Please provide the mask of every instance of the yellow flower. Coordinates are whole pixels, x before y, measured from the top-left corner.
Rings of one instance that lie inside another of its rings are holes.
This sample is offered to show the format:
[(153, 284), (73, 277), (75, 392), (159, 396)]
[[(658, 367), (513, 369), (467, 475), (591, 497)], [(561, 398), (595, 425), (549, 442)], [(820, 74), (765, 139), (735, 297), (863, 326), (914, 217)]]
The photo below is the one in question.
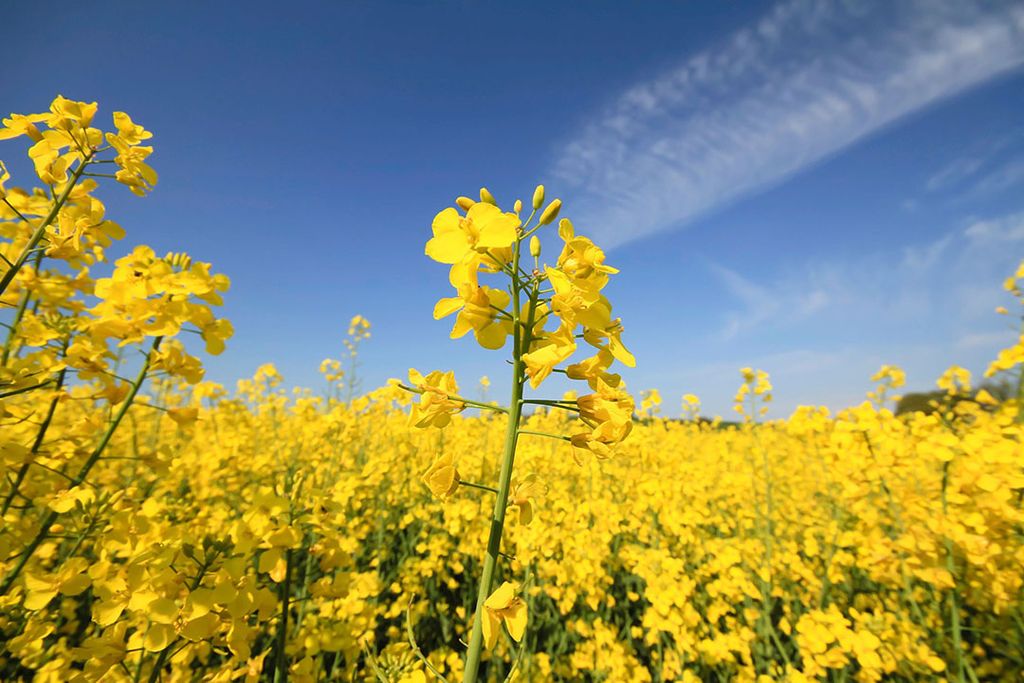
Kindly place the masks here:
[(519, 218), (512, 213), (504, 213), (495, 205), (481, 200), (470, 207), (465, 216), (461, 216), (455, 208), (448, 208), (438, 213), (433, 222), (433, 238), (426, 243), (425, 254), (439, 263), (455, 264), (472, 258), (489, 249), (499, 249), (508, 247), (515, 242), (520, 224)]
[(58, 593), (70, 596), (75, 596), (85, 591), (91, 583), (89, 576), (85, 573), (90, 563), (84, 557), (73, 557), (66, 562), (55, 574), (47, 575), (36, 574), (31, 572), (25, 575), (25, 583), (26, 595), (24, 606), (27, 610), (39, 610), (45, 607)]
[[(512, 324), (499, 312), (509, 305), (510, 297), (506, 291), (468, 283), (464, 283), (458, 287), (459, 296), (439, 300), (435, 306), (433, 314), (435, 319), (440, 319), (458, 311), (456, 321), (450, 334), (453, 339), (460, 338), (472, 330), (477, 341), (483, 347), (489, 349), (500, 349), (505, 343), (507, 338), (512, 332)], [(456, 265), (453, 270), (460, 267)]]
[(572, 326), (562, 325), (554, 332), (546, 334), (533, 346), (531, 351), (522, 356), (526, 366), (526, 374), (530, 379), (530, 386), (535, 389), (548, 377), (556, 366), (571, 357), (577, 348)]
[(443, 499), (453, 495), (458, 488), (460, 483), (460, 477), (455, 465), (454, 455), (449, 453), (439, 456), (423, 475), (422, 479), (434, 495)]
[(516, 587), (508, 581), (504, 583), (488, 597), (484, 604), (484, 613), (482, 621), (484, 641), (488, 649), (492, 649), (496, 643), (503, 622), (511, 636), (517, 643), (522, 640), (527, 621), (527, 605), (516, 593)]
[(198, 418), (198, 409), (195, 407), (187, 407), (183, 408), (172, 408), (167, 411), (168, 415), (179, 427), (186, 428), (192, 426)]
[(412, 386), (422, 391), (419, 403), (413, 405), (410, 415), (410, 423), (420, 428), (431, 426), (441, 428), (447, 426), (451, 420), (451, 416), (465, 409), (465, 403), (453, 400), (449, 397), (458, 394), (458, 389), (453, 372), (443, 373), (435, 370), (425, 377), (415, 369), (409, 369), (409, 381)]
[(509, 499), (509, 508), (518, 511), (518, 522), (523, 525), (529, 525), (534, 517), (534, 499), (545, 494), (548, 489), (535, 474), (530, 473), (520, 481), (513, 484)]
[(2, 119), (3, 126), (0, 130), (0, 140), (9, 139), (23, 135), (26, 135), (35, 142), (39, 142), (43, 139), (42, 134), (34, 124), (41, 122), (47, 119), (49, 115), (44, 113), (31, 115), (11, 114), (9, 118)]

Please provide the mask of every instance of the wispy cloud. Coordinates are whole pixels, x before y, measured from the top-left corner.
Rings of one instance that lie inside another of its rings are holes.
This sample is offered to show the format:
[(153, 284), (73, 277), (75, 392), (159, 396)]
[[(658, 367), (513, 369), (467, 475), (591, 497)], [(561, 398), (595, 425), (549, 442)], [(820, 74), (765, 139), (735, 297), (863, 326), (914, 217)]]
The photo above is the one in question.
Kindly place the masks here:
[(555, 166), (555, 175), (577, 190), (579, 225), (610, 246), (680, 226), (698, 215), (773, 184), (907, 114), (1024, 64), (1024, 5), (1010, 1), (987, 3), (927, 0), (898, 3), (831, 2), (827, 0), (784, 0), (754, 25), (742, 29), (720, 45), (691, 56), (674, 70), (627, 90), (568, 142)]
[[(1024, 211), (964, 220), (932, 239), (891, 250), (810, 263), (755, 279), (713, 262), (709, 268), (736, 304), (723, 312), (722, 325), (715, 336), (722, 340), (733, 340), (747, 336), (753, 338), (766, 329), (790, 330), (796, 337), (826, 323), (834, 331), (847, 328), (852, 332), (868, 323), (893, 325), (910, 323), (942, 335), (948, 326), (965, 338), (981, 323), (988, 325), (993, 321), (993, 310), (1003, 298), (1000, 283), (1019, 261), (1020, 245), (1024, 240)], [(974, 337), (973, 348), (992, 337)], [(964, 345), (950, 336), (947, 345)], [(801, 329), (801, 323), (812, 325)]]
[(944, 191), (961, 187), (968, 182), (991, 183), (983, 179), (978, 182), (978, 174), (986, 173), (986, 178), (992, 176), (998, 177), (1006, 174), (1005, 168), (1015, 166), (1013, 158), (1000, 166), (1000, 157), (1006, 150), (1015, 146), (1024, 138), (1024, 128), (1018, 128), (1008, 134), (984, 139), (977, 142), (960, 155), (942, 166), (928, 177), (925, 183), (925, 189), (929, 192)]
[(829, 294), (823, 286), (793, 287), (791, 282), (772, 285), (758, 284), (732, 270), (717, 264), (711, 264), (711, 270), (730, 294), (740, 302), (742, 309), (727, 313), (725, 328), (721, 331), (722, 338), (727, 340), (735, 338), (741, 333), (773, 320), (776, 324), (792, 323), (807, 317), (826, 307), (830, 300)]
[(999, 217), (972, 221), (964, 231), (964, 235), (973, 244), (997, 242), (1010, 242), (1024, 240), (1024, 211)]

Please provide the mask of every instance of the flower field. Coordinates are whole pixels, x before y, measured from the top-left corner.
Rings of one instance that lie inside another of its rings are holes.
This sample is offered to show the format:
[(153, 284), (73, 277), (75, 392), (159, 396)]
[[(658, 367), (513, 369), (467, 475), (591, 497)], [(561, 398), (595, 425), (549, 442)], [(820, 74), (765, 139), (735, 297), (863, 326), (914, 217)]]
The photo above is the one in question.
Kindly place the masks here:
[[(682, 418), (662, 417), (655, 391), (635, 403), (612, 365), (634, 363), (602, 288), (617, 272), (538, 187), (531, 206), (502, 212), (486, 190), (436, 214), (425, 255), (447, 266), (455, 295), (438, 302), (434, 317), (455, 316), (453, 337), (470, 334), (494, 355), (495, 372), (512, 372), (513, 397), (507, 406), (465, 397), (480, 392), (447, 372), (415, 372), (373, 391), (357, 392), (352, 362), (370, 338), (371, 323), (358, 315), (350, 324), (344, 357), (321, 365), (329, 390), (290, 390), (271, 363), (231, 388), (205, 381), (203, 368), (230, 343), (232, 327), (217, 311), (229, 293), (229, 278), (184, 254), (155, 255), (109, 218), (96, 192), (148, 194), (158, 179), (148, 162), (150, 133), (121, 112), (104, 128), (96, 105), (57, 98), (47, 113), (3, 119), (3, 154), (25, 142), (41, 188), (18, 190), (0, 165), (0, 295), (7, 327), (0, 366), (0, 680), (81, 681), (682, 681), (1022, 681), (1024, 662), (1024, 415), (1019, 398), (998, 401), (956, 366), (936, 380), (944, 395), (932, 411), (895, 415), (890, 408), (903, 372), (884, 366), (864, 403), (835, 414), (809, 406), (780, 421), (762, 418), (773, 390), (767, 373), (746, 368), (738, 373), (737, 422), (699, 419), (699, 399), (684, 397)], [(988, 369), (1020, 380), (1024, 335)], [(581, 389), (555, 398), (531, 398), (552, 373), (563, 373)], [(1008, 306), (1024, 304), (1024, 263), (1006, 282)], [(508, 287), (481, 285), (479, 277), (504, 279)]]

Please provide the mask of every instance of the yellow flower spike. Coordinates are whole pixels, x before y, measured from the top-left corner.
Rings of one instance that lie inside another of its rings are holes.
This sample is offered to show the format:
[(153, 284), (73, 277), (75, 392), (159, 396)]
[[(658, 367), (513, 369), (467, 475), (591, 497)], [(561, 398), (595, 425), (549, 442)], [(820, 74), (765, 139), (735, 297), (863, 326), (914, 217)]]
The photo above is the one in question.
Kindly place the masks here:
[(546, 225), (555, 220), (561, 208), (562, 202), (560, 199), (555, 199), (545, 208), (540, 217), (539, 221), (539, 225)]
[(516, 586), (506, 581), (488, 597), (484, 604), (483, 631), (483, 637), (487, 649), (493, 649), (495, 645), (503, 623), (508, 630), (510, 636), (517, 642), (521, 641), (527, 621), (527, 605), (517, 594)]
[(456, 200), (456, 204), (465, 211), (468, 211), (477, 201), (465, 196), (459, 196)]
[(455, 465), (454, 455), (449, 453), (439, 456), (423, 475), (422, 480), (436, 497), (444, 499), (455, 493), (460, 484), (460, 476)]
[(516, 199), (513, 205), (513, 210), (516, 215), (520, 214), (522, 209), (522, 202), (520, 199)]
[(536, 187), (532, 199), (532, 206), (534, 210), (538, 210), (543, 204), (545, 196), (545, 186), (541, 184)]
[(487, 188), (483, 187), (479, 190), (480, 201), (493, 205), (498, 205), (494, 197)]

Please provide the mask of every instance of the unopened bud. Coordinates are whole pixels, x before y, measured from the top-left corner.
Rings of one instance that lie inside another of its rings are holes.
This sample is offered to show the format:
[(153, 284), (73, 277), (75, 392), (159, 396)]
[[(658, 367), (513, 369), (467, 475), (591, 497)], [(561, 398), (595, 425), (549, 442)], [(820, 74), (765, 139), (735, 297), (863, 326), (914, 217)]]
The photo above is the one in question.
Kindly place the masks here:
[(538, 237), (535, 235), (531, 237), (529, 245), (530, 253), (533, 258), (539, 258), (541, 251), (541, 243)]
[(518, 199), (514, 202), (514, 211), (517, 215), (521, 212), (522, 208), (522, 201)]
[(536, 210), (540, 208), (544, 201), (545, 194), (545, 190), (544, 185), (538, 185), (535, 190), (533, 197), (533, 209)]
[(480, 188), (480, 201), (496, 205), (497, 203), (493, 195), (485, 188)]
[(468, 197), (464, 196), (459, 196), (455, 202), (458, 206), (464, 210), (468, 211), (476, 202), (472, 199)]
[(539, 220), (539, 225), (545, 225), (551, 223), (558, 215), (562, 203), (560, 199), (555, 199), (545, 208)]

